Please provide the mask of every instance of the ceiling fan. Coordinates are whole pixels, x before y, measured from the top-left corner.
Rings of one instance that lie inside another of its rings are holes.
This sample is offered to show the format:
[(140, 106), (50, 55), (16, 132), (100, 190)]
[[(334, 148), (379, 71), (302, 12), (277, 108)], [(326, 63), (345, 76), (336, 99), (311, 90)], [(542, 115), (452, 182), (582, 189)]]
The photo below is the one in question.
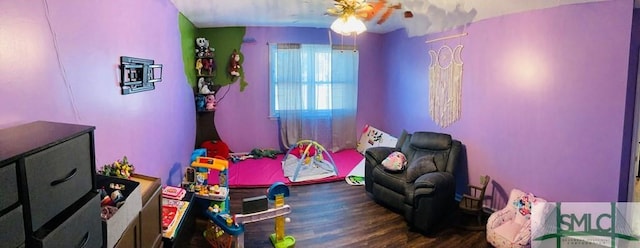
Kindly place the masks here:
[[(391, 4), (386, 0), (378, 0), (375, 2), (369, 3), (365, 0), (334, 0), (334, 7), (327, 9), (327, 14), (333, 16), (344, 17), (354, 15), (366, 21), (371, 21), (378, 13), (383, 12), (376, 23), (380, 25), (387, 21), (391, 14), (396, 10), (402, 9), (402, 4), (400, 3)], [(409, 18), (413, 17), (413, 13), (408, 10), (404, 12), (404, 18)]]

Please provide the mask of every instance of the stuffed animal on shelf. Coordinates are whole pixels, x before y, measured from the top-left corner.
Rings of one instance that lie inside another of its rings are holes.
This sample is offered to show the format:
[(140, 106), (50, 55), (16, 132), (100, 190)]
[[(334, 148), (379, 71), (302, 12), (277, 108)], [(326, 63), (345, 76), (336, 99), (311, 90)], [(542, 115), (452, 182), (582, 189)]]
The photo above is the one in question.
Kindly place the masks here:
[(198, 59), (197, 58), (195, 67), (198, 73), (198, 75), (202, 75), (202, 70), (203, 66), (202, 59)]
[(212, 94), (206, 96), (206, 104), (205, 109), (211, 111), (215, 110), (216, 108), (216, 103), (215, 96)]
[(240, 75), (239, 68), (240, 70), (240, 55), (236, 52), (238, 51), (234, 49), (232, 54), (231, 55), (228, 71), (232, 78), (239, 77)]
[(199, 57), (204, 57), (206, 53), (209, 53), (209, 42), (206, 38), (200, 37), (198, 38), (196, 38), (196, 50), (195, 48), (196, 56)]
[[(215, 70), (216, 70), (216, 66), (214, 61), (213, 58), (206, 58), (202, 59), (198, 59), (198, 60), (202, 60), (202, 69), (204, 69), (207, 73), (207, 75), (212, 75)], [(200, 73), (200, 69), (199, 72), (200, 76), (201, 75)]]
[(197, 111), (205, 111), (206, 99), (204, 95), (197, 95), (195, 98), (196, 103), (196, 107)]
[(200, 77), (198, 80), (198, 92), (201, 94), (209, 94), (214, 93), (213, 88), (213, 84), (207, 81), (204, 77)]
[(198, 75), (203, 75), (203, 68), (207, 75), (213, 75), (213, 73), (217, 68), (214, 59), (214, 53), (215, 49), (211, 47), (209, 41), (205, 38), (200, 37), (196, 39), (196, 50), (195, 48), (196, 56), (196, 70), (198, 71)]

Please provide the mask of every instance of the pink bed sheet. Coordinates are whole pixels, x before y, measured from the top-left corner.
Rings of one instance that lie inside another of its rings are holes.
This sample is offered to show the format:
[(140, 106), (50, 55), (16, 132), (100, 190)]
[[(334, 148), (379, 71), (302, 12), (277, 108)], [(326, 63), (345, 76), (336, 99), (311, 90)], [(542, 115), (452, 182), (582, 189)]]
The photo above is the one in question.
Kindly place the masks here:
[[(338, 169), (338, 175), (321, 179), (298, 182), (292, 182), (284, 176), (281, 163), (285, 154), (280, 154), (274, 159), (268, 158), (252, 159), (248, 159), (234, 163), (230, 162), (228, 174), (229, 188), (244, 188), (267, 187), (276, 182), (282, 182), (288, 185), (302, 185), (327, 182), (339, 181), (344, 179), (359, 162), (363, 159), (363, 155), (354, 149), (348, 149), (333, 153), (330, 152), (331, 156), (335, 162)], [(218, 171), (211, 171), (209, 178), (209, 184), (218, 184)]]

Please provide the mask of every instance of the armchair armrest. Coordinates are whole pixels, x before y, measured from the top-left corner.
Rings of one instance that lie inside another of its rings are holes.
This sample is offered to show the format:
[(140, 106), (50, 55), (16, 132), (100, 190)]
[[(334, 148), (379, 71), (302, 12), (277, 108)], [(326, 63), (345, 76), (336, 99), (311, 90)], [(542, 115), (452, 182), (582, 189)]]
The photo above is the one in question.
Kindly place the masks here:
[(433, 172), (424, 174), (417, 178), (414, 182), (414, 198), (418, 198), (422, 196), (433, 195), (431, 194), (446, 195), (451, 194), (451, 198), (453, 199), (453, 193), (455, 190), (455, 182), (454, 178), (452, 174), (447, 172)]
[(373, 172), (375, 167), (379, 166), (386, 157), (393, 152), (398, 150), (397, 148), (387, 147), (369, 147), (365, 152), (365, 164), (364, 168), (365, 172), (365, 190), (370, 193), (374, 192), (373, 191)]
[(427, 173), (422, 175), (415, 180), (414, 185), (416, 189), (421, 188), (432, 188), (445, 187), (449, 187), (454, 184), (455, 181), (452, 173), (444, 172), (433, 172)]
[(417, 178), (413, 183), (413, 204), (414, 210), (419, 212), (424, 211), (433, 218), (435, 219), (439, 218), (436, 213), (443, 213), (438, 210), (449, 209), (455, 206), (455, 180), (452, 173), (435, 171), (437, 172), (433, 172), (424, 174)]
[(531, 222), (532, 221), (528, 220), (522, 225), (522, 227), (514, 239), (514, 243), (516, 243), (523, 247), (530, 244), (531, 238)]
[(515, 213), (516, 210), (509, 206), (508, 206), (504, 208), (491, 214), (487, 222), (487, 228), (489, 229), (493, 229), (505, 223), (505, 222), (513, 220), (515, 216), (516, 212)]

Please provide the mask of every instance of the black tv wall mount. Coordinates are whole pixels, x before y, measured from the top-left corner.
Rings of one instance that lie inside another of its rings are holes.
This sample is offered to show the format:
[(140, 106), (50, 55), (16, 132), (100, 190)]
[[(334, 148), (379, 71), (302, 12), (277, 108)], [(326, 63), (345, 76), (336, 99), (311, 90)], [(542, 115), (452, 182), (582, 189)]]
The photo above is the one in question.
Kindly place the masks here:
[(145, 59), (123, 56), (120, 57), (121, 81), (120, 85), (123, 95), (131, 94), (155, 89), (155, 83), (162, 81), (162, 64), (154, 64), (154, 60)]

